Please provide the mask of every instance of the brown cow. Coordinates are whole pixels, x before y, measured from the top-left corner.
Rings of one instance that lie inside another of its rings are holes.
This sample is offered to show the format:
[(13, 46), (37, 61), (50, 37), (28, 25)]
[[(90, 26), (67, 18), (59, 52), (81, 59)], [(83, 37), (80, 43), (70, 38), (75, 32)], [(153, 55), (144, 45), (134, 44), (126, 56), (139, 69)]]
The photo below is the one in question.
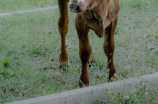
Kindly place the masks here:
[[(120, 7), (119, 4), (119, 0), (72, 0), (70, 4), (69, 5), (70, 10), (77, 13), (75, 19), (75, 24), (78, 35), (79, 41), (79, 53), (82, 64), (81, 76), (80, 77), (79, 86), (82, 87), (89, 86), (89, 78), (87, 70), (87, 65), (92, 53), (92, 51), (89, 43), (88, 34), (89, 30), (92, 29), (96, 34), (100, 38), (104, 36), (104, 42), (103, 46), (105, 54), (107, 55), (107, 59), (108, 63), (107, 68), (109, 71), (109, 81), (116, 80), (116, 78), (114, 74), (116, 73), (113, 61), (114, 45), (114, 34), (117, 23), (117, 15), (119, 11)], [(67, 12), (67, 4), (68, 0), (58, 0), (60, 12), (59, 23), (58, 21), (59, 31), (61, 35), (62, 42), (60, 58), (59, 59), (60, 63), (59, 67), (61, 67), (66, 64), (68, 58), (67, 55), (65, 45), (65, 36), (67, 32), (68, 17)]]

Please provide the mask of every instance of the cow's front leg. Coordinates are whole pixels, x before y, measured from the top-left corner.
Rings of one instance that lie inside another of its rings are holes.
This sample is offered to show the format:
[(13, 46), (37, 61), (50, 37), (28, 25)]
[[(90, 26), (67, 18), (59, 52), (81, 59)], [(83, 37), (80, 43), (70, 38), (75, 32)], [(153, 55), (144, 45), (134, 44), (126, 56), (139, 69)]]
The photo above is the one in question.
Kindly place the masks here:
[(117, 80), (115, 73), (116, 73), (116, 72), (113, 61), (114, 47), (114, 34), (117, 23), (117, 18), (112, 22), (111, 23), (106, 29), (105, 35), (104, 38), (105, 38), (103, 48), (104, 46), (104, 51), (107, 56), (107, 63), (108, 63), (107, 67), (109, 75), (109, 81), (113, 81)]
[(65, 44), (66, 36), (68, 29), (68, 21), (69, 23), (68, 16), (68, 1), (70, 0), (58, 0), (59, 14), (58, 25), (58, 29), (61, 36), (61, 51), (59, 55), (59, 68), (61, 68), (67, 65), (68, 57)]
[(91, 56), (92, 51), (89, 43), (88, 34), (89, 29), (87, 25), (86, 27), (86, 24), (84, 23), (86, 23), (80, 14), (77, 14), (75, 20), (75, 24), (79, 40), (79, 54), (81, 61), (82, 65), (81, 70), (81, 74), (79, 82), (79, 86), (82, 88), (83, 87), (89, 86), (89, 78), (87, 68), (88, 62)]

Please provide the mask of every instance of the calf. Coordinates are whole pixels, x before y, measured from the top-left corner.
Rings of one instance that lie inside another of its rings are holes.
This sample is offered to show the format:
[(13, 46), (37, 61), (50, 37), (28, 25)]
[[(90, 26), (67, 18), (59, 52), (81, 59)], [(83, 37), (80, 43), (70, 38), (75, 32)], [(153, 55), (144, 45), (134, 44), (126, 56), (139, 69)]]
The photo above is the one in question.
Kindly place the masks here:
[[(109, 71), (109, 81), (116, 80), (115, 73), (116, 73), (113, 61), (114, 47), (114, 34), (117, 23), (118, 18), (117, 15), (119, 11), (120, 7), (119, 4), (119, 0), (72, 0), (69, 5), (70, 10), (73, 12), (77, 13), (75, 19), (75, 25), (79, 40), (79, 55), (82, 63), (81, 74), (79, 84), (80, 88), (81, 87), (89, 86), (89, 78), (88, 74), (87, 69), (88, 62), (91, 56), (92, 52), (89, 42), (88, 33), (91, 28), (96, 34), (99, 38), (103, 37), (104, 35), (104, 43), (103, 45), (104, 51), (107, 56), (107, 61), (108, 63), (107, 68)], [(59, 27), (59, 31), (62, 37), (63, 41), (65, 42), (65, 36), (64, 36), (61, 34), (67, 32), (67, 25), (64, 27), (64, 25), (59, 25), (65, 23), (60, 23), (60, 22), (62, 19), (62, 17), (61, 18), (58, 25)], [(59, 60), (60, 60), (61, 56), (64, 56), (65, 53), (66, 59), (67, 61), (67, 53), (64, 51), (67, 49), (62, 47), (65, 47), (65, 44), (62, 44), (61, 52)], [(61, 10), (65, 8), (64, 7), (59, 5), (60, 13), (66, 14), (64, 16), (63, 14), (63, 18), (67, 18), (67, 10)], [(62, 2), (61, 4), (65, 2), (66, 1), (59, 0), (58, 1)], [(61, 67), (63, 64), (61, 60), (60, 65)], [(63, 48), (64, 52), (63, 54), (62, 52), (62, 48)], [(66, 22), (65, 24), (69, 21), (64, 21)], [(61, 26), (62, 28), (63, 30), (61, 30)], [(65, 29), (66, 29), (66, 31), (64, 30)]]

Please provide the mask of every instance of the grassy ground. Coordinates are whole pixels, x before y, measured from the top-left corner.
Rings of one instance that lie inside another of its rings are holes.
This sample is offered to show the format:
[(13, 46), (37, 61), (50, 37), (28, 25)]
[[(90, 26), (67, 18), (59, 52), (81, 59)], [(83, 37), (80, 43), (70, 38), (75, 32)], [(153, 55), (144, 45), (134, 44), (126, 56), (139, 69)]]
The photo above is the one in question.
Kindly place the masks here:
[(143, 86), (140, 87), (139, 83), (138, 85), (133, 85), (131, 89), (130, 90), (124, 89), (122, 86), (118, 92), (116, 92), (116, 89), (114, 94), (113, 90), (115, 89), (108, 88), (105, 94), (106, 95), (106, 99), (102, 100), (104, 99), (97, 99), (99, 100), (95, 103), (98, 104), (157, 104), (158, 100), (158, 95), (157, 97), (158, 92), (158, 88), (156, 88), (154, 87), (158, 85), (158, 84), (154, 84), (153, 81), (148, 81), (143, 83)]
[(0, 3), (0, 13), (10, 12), (15, 11), (19, 11), (21, 10), (32, 9), (46, 7), (57, 5), (57, 0), (1, 0)]
[[(69, 56), (69, 64), (68, 73), (57, 73), (58, 61), (58, 54), (60, 50), (60, 36), (57, 29), (57, 25), (58, 11), (57, 11), (42, 12), (22, 14), (3, 17), (0, 17), (0, 84), (0, 103), (4, 103), (28, 98), (51, 94), (73, 89), (78, 88), (78, 81), (80, 73), (81, 64), (78, 55), (78, 40), (74, 26), (74, 14), (71, 13), (69, 14), (70, 18), (69, 31), (67, 35), (67, 49)], [(121, 6), (121, 10), (119, 14), (119, 20), (116, 32), (115, 39), (115, 53), (114, 60), (117, 73), (118, 80), (129, 78), (151, 73), (158, 71), (158, 34), (158, 19), (157, 21), (158, 13), (157, 15), (158, 8), (155, 8), (158, 4), (157, 0), (147, 1), (149, 0), (142, 0), (138, 1), (134, 0), (127, 0), (125, 1), (120, 1)], [(95, 57), (97, 61), (97, 66), (92, 67), (88, 68), (89, 73), (90, 77), (90, 85), (94, 85), (107, 82), (106, 65), (106, 57), (102, 49), (103, 45), (103, 38), (99, 39), (91, 30), (89, 36), (93, 52)]]

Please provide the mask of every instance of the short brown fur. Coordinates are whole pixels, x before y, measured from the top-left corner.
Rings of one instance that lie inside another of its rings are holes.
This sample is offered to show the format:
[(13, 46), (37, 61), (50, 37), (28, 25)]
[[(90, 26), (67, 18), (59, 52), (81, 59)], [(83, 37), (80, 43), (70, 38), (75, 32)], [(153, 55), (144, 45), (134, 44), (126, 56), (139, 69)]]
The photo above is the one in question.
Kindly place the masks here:
[[(104, 51), (107, 56), (107, 61), (108, 63), (107, 68), (109, 71), (109, 81), (111, 81), (116, 78), (114, 74), (116, 73), (113, 61), (114, 47), (114, 34), (117, 23), (118, 18), (117, 15), (119, 11), (120, 7), (119, 4), (119, 0), (85, 0), (78, 3), (78, 1), (76, 0), (72, 0), (72, 1), (69, 6), (72, 12), (74, 8), (75, 10), (73, 11), (77, 12), (75, 19), (75, 25), (79, 40), (79, 53), (82, 64), (81, 74), (79, 84), (80, 87), (84, 87), (89, 86), (89, 78), (87, 68), (88, 62), (91, 56), (92, 52), (89, 42), (88, 33), (90, 29), (94, 30), (94, 31), (99, 38), (100, 36), (100, 38), (104, 36), (104, 42), (103, 47)], [(61, 36), (61, 52), (59, 58), (59, 66), (60, 68), (67, 64), (68, 57), (67, 54), (65, 44), (65, 40), (66, 34), (68, 30), (68, 12), (67, 8), (68, 4), (67, 5), (68, 0), (58, 0), (59, 10), (59, 17), (58, 24), (59, 32)], [(85, 4), (87, 5), (81, 5), (83, 4), (81, 3)], [(95, 60), (94, 57), (93, 60)]]

